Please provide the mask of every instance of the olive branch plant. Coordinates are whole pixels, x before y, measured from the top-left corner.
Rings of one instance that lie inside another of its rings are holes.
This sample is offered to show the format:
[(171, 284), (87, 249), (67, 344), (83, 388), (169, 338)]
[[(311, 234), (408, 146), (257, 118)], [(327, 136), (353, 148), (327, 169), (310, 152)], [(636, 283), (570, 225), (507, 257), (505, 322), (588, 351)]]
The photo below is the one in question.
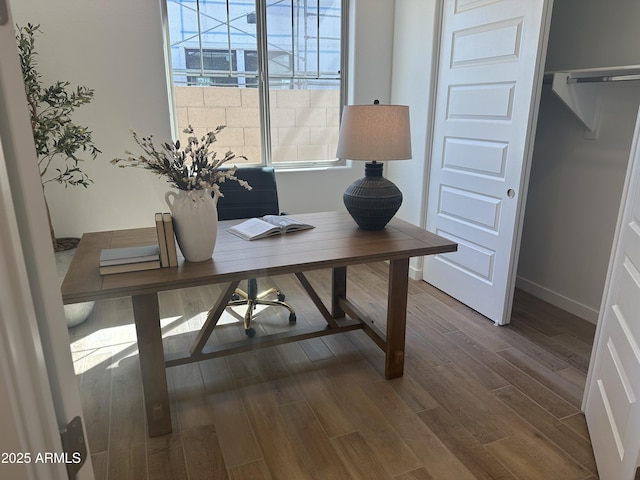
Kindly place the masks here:
[[(95, 91), (85, 86), (70, 87), (70, 81), (57, 81), (52, 85), (47, 86), (43, 84), (42, 77), (38, 70), (35, 46), (36, 37), (41, 33), (40, 26), (29, 23), (25, 26), (17, 26), (16, 38), (36, 152), (43, 191), (46, 184), (54, 182), (67, 186), (82, 186), (86, 188), (93, 182), (82, 170), (80, 164), (83, 160), (80, 156), (87, 155), (94, 160), (101, 152), (93, 142), (92, 133), (87, 127), (75, 124), (71, 117), (77, 108), (92, 101)], [(56, 252), (64, 248), (56, 239), (49, 208), (45, 198), (52, 241)]]

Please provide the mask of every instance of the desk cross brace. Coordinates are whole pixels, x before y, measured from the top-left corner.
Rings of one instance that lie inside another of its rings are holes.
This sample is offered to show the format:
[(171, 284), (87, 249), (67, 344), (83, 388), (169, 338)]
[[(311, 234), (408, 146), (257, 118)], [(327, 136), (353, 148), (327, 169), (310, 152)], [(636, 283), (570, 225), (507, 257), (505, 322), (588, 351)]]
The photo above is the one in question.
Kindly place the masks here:
[(225, 309), (229, 300), (239, 284), (239, 281), (233, 281), (228, 284), (224, 292), (220, 295), (217, 303), (208, 313), (207, 318), (190, 350), (190, 356), (193, 357), (199, 356), (202, 352), (204, 347), (209, 339), (217, 323)]
[[(169, 367), (252, 350), (317, 337), (361, 329), (385, 352), (387, 343), (383, 332), (375, 326), (375, 322), (362, 313), (353, 303), (340, 294), (346, 293), (346, 285), (342, 285), (346, 280), (346, 269), (339, 268), (334, 270), (333, 292), (334, 298), (333, 312), (343, 317), (338, 319), (331, 314), (311, 284), (302, 272), (294, 274), (328, 324), (322, 327), (297, 328), (291, 331), (268, 335), (263, 337), (249, 338), (220, 345), (210, 346), (206, 345), (239, 282), (235, 281), (229, 283), (215, 305), (209, 312), (206, 320), (199, 332), (187, 356), (183, 354), (173, 354), (165, 355), (165, 367)], [(351, 319), (344, 319), (345, 312)]]

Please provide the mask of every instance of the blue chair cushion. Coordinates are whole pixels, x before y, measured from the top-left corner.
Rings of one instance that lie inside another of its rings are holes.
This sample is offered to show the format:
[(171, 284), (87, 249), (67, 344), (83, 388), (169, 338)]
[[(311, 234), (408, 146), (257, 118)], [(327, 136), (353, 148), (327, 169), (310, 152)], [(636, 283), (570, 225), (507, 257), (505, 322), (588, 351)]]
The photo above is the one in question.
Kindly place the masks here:
[(237, 169), (236, 175), (239, 179), (246, 180), (253, 189), (247, 190), (235, 181), (226, 181), (220, 185), (220, 191), (224, 196), (218, 199), (217, 207), (219, 220), (241, 219), (245, 218), (260, 217), (266, 215), (280, 215), (275, 172), (273, 167), (242, 167)]

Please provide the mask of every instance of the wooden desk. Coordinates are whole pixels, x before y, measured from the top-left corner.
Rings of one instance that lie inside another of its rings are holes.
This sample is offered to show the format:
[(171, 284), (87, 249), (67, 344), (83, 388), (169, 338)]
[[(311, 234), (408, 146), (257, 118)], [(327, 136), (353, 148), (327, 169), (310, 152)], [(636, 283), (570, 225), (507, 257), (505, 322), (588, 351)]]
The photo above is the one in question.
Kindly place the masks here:
[[(248, 242), (228, 233), (225, 228), (238, 221), (221, 222), (213, 258), (206, 262), (190, 263), (180, 259), (178, 267), (138, 272), (100, 276), (98, 268), (101, 249), (153, 243), (157, 240), (155, 228), (88, 233), (83, 236), (62, 285), (62, 296), (65, 304), (129, 296), (132, 300), (137, 336), (149, 435), (154, 436), (171, 432), (169, 400), (165, 368), (258, 348), (357, 329), (363, 329), (386, 354), (385, 377), (394, 378), (403, 375), (409, 258), (456, 251), (455, 243), (395, 218), (383, 231), (367, 231), (359, 229), (347, 213), (328, 212), (294, 216), (302, 221), (315, 225), (314, 229)], [(230, 344), (210, 346), (206, 343), (233, 292), (242, 279), (294, 273), (327, 322), (326, 327), (294, 328), (289, 332), (241, 339)], [(165, 357), (160, 328), (160, 316), (157, 292), (225, 282), (222, 294), (210, 312), (191, 349), (184, 354)], [(382, 332), (347, 299), (347, 265), (382, 261), (390, 261), (388, 285), (386, 332)], [(331, 305), (327, 308), (306, 278), (304, 271), (332, 268)]]

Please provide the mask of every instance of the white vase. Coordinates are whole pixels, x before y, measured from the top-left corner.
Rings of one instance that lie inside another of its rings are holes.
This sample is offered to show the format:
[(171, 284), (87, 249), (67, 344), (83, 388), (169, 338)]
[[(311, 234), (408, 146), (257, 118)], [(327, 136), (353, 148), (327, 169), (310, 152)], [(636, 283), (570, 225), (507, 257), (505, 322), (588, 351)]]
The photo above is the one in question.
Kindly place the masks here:
[(218, 218), (216, 205), (217, 197), (213, 198), (209, 190), (200, 190), (184, 191), (180, 190), (177, 194), (172, 191), (165, 193), (165, 199), (171, 211), (174, 229), (178, 245), (186, 261), (193, 262), (199, 262), (208, 260), (212, 257), (217, 237)]

